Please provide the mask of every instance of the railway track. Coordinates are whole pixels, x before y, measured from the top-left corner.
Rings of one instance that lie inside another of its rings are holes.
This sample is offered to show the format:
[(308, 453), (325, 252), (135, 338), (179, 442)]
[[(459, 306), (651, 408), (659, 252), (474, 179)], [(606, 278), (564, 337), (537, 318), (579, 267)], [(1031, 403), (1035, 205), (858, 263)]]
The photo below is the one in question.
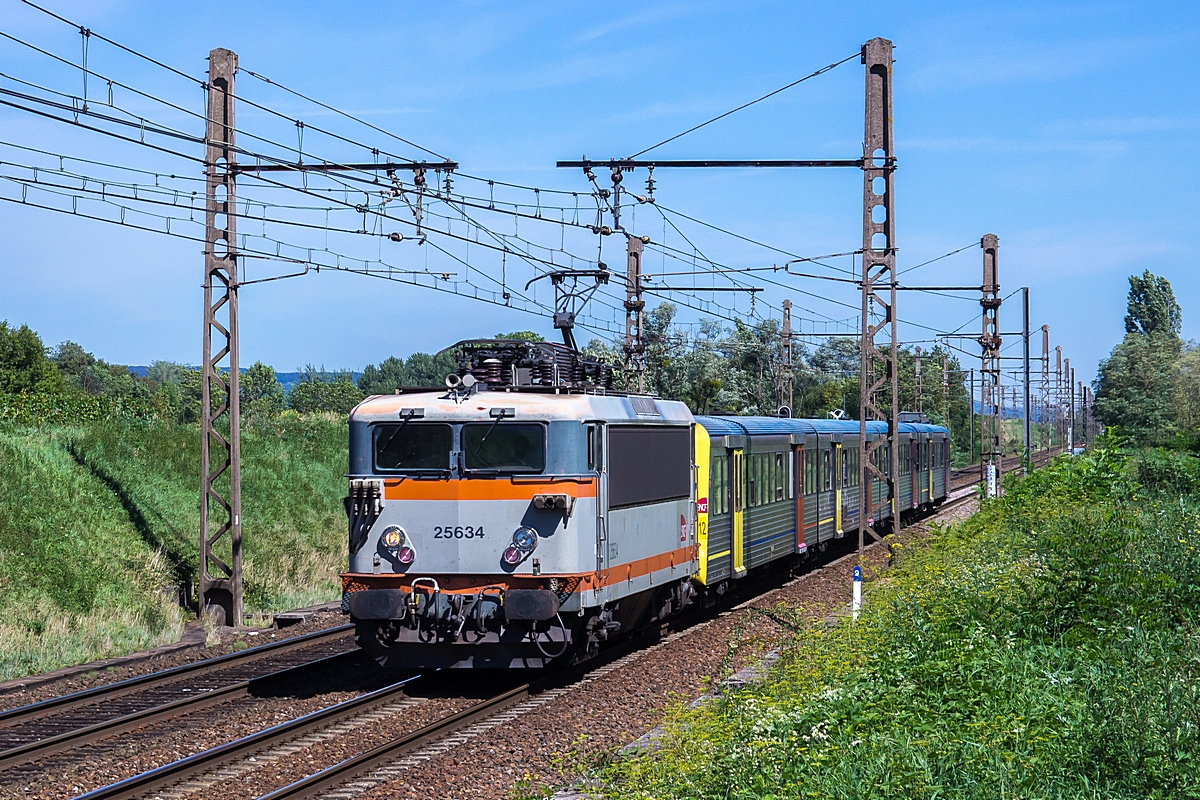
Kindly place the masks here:
[[(286, 678), (353, 653), (353, 646), (314, 660), (312, 650), (315, 645), (334, 646), (349, 633), (350, 626), (345, 626), (174, 669), (0, 713), (0, 742), (25, 728), (28, 741), (0, 752), (0, 769), (73, 748), (159, 720), (175, 717), (247, 694), (255, 681)], [(307, 746), (351, 733), (366, 722), (397, 715), (425, 701), (408, 691), (421, 676), (410, 676), (396, 683), (94, 790), (81, 796), (91, 800), (153, 796), (183, 798), (292, 754)], [(465, 740), (527, 712), (648, 652), (643, 638), (616, 648), (588, 664), (571, 679), (560, 674), (506, 689), (484, 700), (327, 767), (263, 796), (270, 799), (351, 796), (336, 789), (351, 782), (360, 789), (364, 780), (376, 785)], [(706, 624), (695, 619), (650, 648), (657, 648)], [(947, 500), (935, 513), (935, 517), (975, 498), (972, 491)], [(38, 721), (68, 728), (59, 732), (43, 727), (40, 738), (31, 735)], [(114, 714), (120, 697), (133, 701), (137, 708)], [(733, 605), (746, 599), (740, 594), (722, 605)], [(256, 676), (240, 675), (257, 663)], [(95, 706), (108, 709), (97, 722)], [(975, 483), (972, 469), (962, 487)], [(832, 553), (821, 561), (832, 563), (838, 556)], [(1034, 463), (1045, 462), (1047, 454), (1041, 453)], [(174, 692), (174, 696), (156, 696), (156, 692)], [(279, 664), (283, 657), (298, 663)]]
[[(594, 681), (679, 638), (696, 632), (721, 615), (746, 604), (762, 593), (761, 587), (752, 592), (730, 593), (720, 605), (675, 622), (672, 633), (666, 625), (649, 630), (578, 667), (548, 674), (517, 686), (508, 686), (480, 701), (413, 730), (409, 730), (261, 796), (259, 800), (306, 800), (310, 798), (349, 798), (394, 779), (434, 757), (507, 722), (534, 711), (566, 693)], [(383, 688), (84, 794), (79, 800), (127, 800), (150, 796), (166, 798), (199, 797), (216, 784), (236, 779), (269, 763), (291, 758), (303, 748), (341, 736), (350, 736), (359, 727), (376, 720), (402, 714), (426, 701), (412, 692), (421, 680), (430, 680), (433, 676), (414, 676)], [(938, 516), (974, 499), (975, 494), (969, 491), (947, 501), (932, 516)], [(846, 554), (830, 551), (822, 561), (822, 567), (834, 563)]]
[(345, 625), (157, 672), (0, 712), (0, 771), (94, 743), (157, 721), (183, 716), (213, 705), (248, 695), (261, 682), (301, 676), (301, 671), (318, 666), (336, 666), (335, 661), (357, 651), (349, 636), (353, 626)]
[[(950, 470), (951, 490), (957, 490), (980, 482), (980, 467), (977, 463), (966, 467)], [(1032, 457), (1032, 462), (1035, 469), (1045, 465), (1055, 456), (1060, 455), (1060, 451), (1054, 450), (1047, 451), (1041, 450), (1035, 452)], [(1005, 456), (1002, 461), (1003, 471), (1007, 472), (1021, 467), (1021, 456)]]
[[(575, 687), (566, 687), (538, 693), (536, 682), (497, 695), (472, 707), (413, 732), (398, 737), (392, 741), (303, 778), (261, 797), (257, 800), (314, 800), (320, 798), (343, 800), (362, 794), (364, 790), (397, 778), (400, 774), (426, 760), (521, 714), (527, 713)], [(584, 681), (594, 680), (644, 655), (645, 649), (614, 659), (606, 666), (588, 673)], [(926, 520), (938, 516), (975, 499), (974, 493), (967, 493), (946, 502)], [(664, 637), (650, 649), (662, 647), (683, 636), (692, 634), (708, 622), (704, 621)], [(740, 596), (729, 600), (729, 608), (736, 609), (750, 604)], [(437, 745), (419, 753), (422, 745), (437, 741)], [(837, 556), (817, 569), (837, 562), (846, 556)], [(343, 785), (350, 788), (339, 791)]]

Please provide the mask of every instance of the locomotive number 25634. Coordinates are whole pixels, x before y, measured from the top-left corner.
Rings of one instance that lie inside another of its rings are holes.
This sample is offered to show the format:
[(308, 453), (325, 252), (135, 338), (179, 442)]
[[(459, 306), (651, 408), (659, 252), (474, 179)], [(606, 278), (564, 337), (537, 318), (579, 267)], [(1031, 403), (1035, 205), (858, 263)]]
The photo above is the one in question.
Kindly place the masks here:
[(471, 526), (434, 526), (434, 539), (463, 539), (484, 538), (484, 526), (475, 527)]

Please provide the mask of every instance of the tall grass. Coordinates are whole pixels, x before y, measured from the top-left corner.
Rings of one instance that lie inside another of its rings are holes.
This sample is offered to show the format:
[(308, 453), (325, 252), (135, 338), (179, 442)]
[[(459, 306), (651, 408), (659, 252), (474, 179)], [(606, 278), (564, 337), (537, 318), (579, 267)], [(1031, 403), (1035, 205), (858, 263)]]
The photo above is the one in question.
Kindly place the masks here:
[(1022, 482), (969, 521), (940, 533), (929, 547), (913, 548), (868, 596), (859, 622), (808, 630), (789, 646), (769, 682), (694, 709), (678, 709), (671, 714), (661, 748), (604, 766), (596, 775), (613, 796), (690, 798), (877, 797), (961, 798), (1040, 797), (1168, 798), (1200, 796), (1200, 507), (1196, 459), (1163, 455), (1132, 462), (1104, 451), (1084, 458), (1066, 459)]
[[(243, 559), (247, 608), (262, 610), (278, 610), (336, 598), (340, 585), (336, 579), (345, 561), (344, 477), (347, 467), (345, 419), (329, 415), (301, 416), (288, 412), (278, 417), (247, 421), (242, 430)], [(164, 549), (177, 568), (181, 581), (193, 580), (198, 556), (199, 496), (199, 428), (155, 421), (131, 421), (71, 431), (70, 442), (82, 464), (96, 473), (116, 481), (145, 520), (148, 537)]]
[[(131, 651), (178, 638), (183, 619), (170, 588), (195, 581), (199, 516), (199, 430), (194, 426), (127, 418), (67, 427), (0, 425), (0, 680)], [(243, 428), (243, 548), (247, 611), (277, 610), (336, 599), (344, 560), (344, 513), (341, 507), (346, 465), (345, 420), (333, 417), (286, 414), (276, 419), (248, 422)]]
[(58, 433), (31, 429), (0, 429), (0, 678), (5, 679), (117, 652), (126, 652), (178, 637), (182, 614), (160, 590), (173, 582), (167, 563), (159, 553), (147, 547), (105, 485), (77, 467)]

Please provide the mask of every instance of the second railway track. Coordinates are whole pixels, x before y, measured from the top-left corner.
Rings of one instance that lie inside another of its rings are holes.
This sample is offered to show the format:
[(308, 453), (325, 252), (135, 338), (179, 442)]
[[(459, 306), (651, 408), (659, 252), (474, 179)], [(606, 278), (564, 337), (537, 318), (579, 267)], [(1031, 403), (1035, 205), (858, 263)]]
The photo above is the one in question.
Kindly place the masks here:
[(345, 625), (200, 661), (0, 712), (0, 771), (73, 749), (161, 720), (180, 716), (248, 694), (254, 682), (300, 668), (315, 662), (355, 651), (350, 634), (353, 626)]

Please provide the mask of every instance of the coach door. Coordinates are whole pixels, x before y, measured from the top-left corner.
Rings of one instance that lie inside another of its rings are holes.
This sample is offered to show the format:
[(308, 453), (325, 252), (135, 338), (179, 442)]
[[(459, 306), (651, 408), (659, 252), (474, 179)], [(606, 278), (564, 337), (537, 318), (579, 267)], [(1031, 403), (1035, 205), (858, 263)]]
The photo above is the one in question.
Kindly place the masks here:
[(746, 493), (746, 478), (744, 466), (744, 451), (736, 448), (733, 452), (733, 484), (732, 555), (733, 577), (738, 578), (745, 576), (746, 570), (744, 563), (744, 509)]
[(791, 489), (794, 500), (795, 534), (795, 547), (797, 553), (804, 553), (806, 549), (804, 534), (805, 530), (805, 493), (807, 489), (805, 482), (805, 451), (803, 445), (793, 446), (791, 457)]
[(835, 537), (839, 538), (843, 536), (843, 489), (845, 465), (841, 442), (832, 444), (833, 460), (834, 502), (835, 526)]
[(935, 442), (931, 439), (926, 445), (927, 451), (928, 477), (928, 502), (932, 503), (935, 496), (934, 487), (934, 470), (936, 462), (936, 453), (940, 443)]

